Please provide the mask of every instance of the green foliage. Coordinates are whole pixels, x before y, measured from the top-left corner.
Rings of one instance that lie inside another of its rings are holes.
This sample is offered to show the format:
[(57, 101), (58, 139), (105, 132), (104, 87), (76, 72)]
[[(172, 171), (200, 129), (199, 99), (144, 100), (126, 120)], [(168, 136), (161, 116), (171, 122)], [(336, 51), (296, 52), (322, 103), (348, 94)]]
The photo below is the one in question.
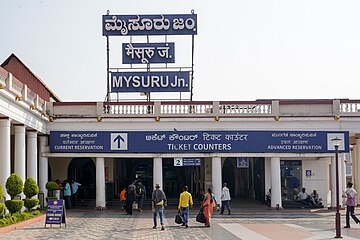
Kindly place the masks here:
[(6, 208), (9, 210), (10, 214), (15, 214), (13, 213), (19, 212), (24, 205), (24, 201), (20, 200), (8, 200), (6, 201), (5, 202)]
[(41, 213), (38, 211), (33, 211), (35, 212), (30, 212), (16, 213), (12, 215), (9, 214), (4, 217), (5, 218), (0, 219), (0, 227), (8, 226), (9, 225), (26, 220), (33, 218), (40, 215)]
[(4, 203), (0, 203), (0, 215), (1, 217), (4, 213), (5, 208), (5, 204)]
[(0, 199), (3, 199), (4, 198), (4, 194), (1, 183), (0, 186)]
[(6, 184), (5, 186), (8, 193), (11, 197), (11, 199), (14, 199), (14, 197), (20, 194), (23, 190), (23, 182), (19, 176), (18, 174), (12, 173), (8, 179), (7, 178)]
[(31, 209), (39, 204), (39, 199), (25, 198), (27, 199), (23, 199), (24, 203), (24, 206), (29, 210), (27, 211), (31, 211)]
[(58, 187), (57, 183), (53, 181), (50, 181), (46, 183), (46, 189), (50, 191), (55, 190), (59, 189), (58, 188)]
[(59, 198), (55, 197), (46, 197), (46, 201), (53, 200), (57, 200)]
[(24, 193), (26, 197), (26, 198), (30, 198), (38, 194), (39, 192), (39, 188), (36, 182), (33, 178), (27, 178), (24, 184)]

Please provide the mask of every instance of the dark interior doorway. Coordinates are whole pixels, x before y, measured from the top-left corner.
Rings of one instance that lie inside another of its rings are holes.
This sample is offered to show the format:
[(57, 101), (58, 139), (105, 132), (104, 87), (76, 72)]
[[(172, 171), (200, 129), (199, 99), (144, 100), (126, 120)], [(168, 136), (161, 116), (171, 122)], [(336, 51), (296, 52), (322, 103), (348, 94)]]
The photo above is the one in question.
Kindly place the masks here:
[(115, 190), (116, 198), (119, 198), (119, 194), (123, 187), (127, 188), (128, 185), (134, 181), (141, 181), (145, 187), (146, 191), (146, 198), (150, 198), (153, 188), (153, 158), (136, 158), (134, 159), (115, 159), (115, 185), (116, 183)]
[(95, 199), (95, 189), (96, 171), (96, 167), (94, 161), (90, 158), (75, 158), (73, 159), (72, 159), (68, 167), (68, 180), (73, 180), (80, 183), (81, 185), (78, 190), (78, 199)]

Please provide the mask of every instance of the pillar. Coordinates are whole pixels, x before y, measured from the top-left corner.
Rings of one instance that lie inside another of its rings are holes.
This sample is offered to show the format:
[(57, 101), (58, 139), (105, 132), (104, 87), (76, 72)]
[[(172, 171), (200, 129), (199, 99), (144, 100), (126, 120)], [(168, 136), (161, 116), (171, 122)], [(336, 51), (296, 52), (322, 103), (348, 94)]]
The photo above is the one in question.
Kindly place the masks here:
[(4, 195), (8, 201), (11, 197), (7, 194), (5, 186), (7, 178), (10, 176), (11, 172), (11, 161), (10, 156), (11, 142), (10, 138), (11, 134), (10, 129), (11, 131), (11, 124), (9, 119), (0, 119), (0, 183), (4, 192)]
[(160, 186), (164, 191), (163, 180), (163, 173), (162, 158), (158, 158), (158, 157), (153, 159), (153, 188), (157, 182)]
[(331, 206), (332, 208), (336, 208), (336, 170), (335, 163), (336, 165), (335, 157), (332, 157), (331, 160)]
[[(355, 158), (352, 159), (353, 166), (352, 171), (353, 171), (352, 174), (354, 177), (354, 182), (353, 182), (355, 189), (359, 192), (360, 190), (360, 175), (359, 177), (360, 171), (360, 139), (356, 139), (355, 152)], [(358, 203), (360, 199), (360, 194), (359, 194), (357, 196)]]
[(222, 181), (222, 172), (221, 157), (213, 157), (212, 160), (212, 180), (213, 192), (217, 200), (218, 204), (221, 204), (221, 199)]
[(271, 160), (271, 207), (273, 208), (277, 208), (282, 209), (281, 187), (281, 183), (280, 164), (280, 158), (278, 157), (272, 157)]
[(47, 193), (46, 184), (48, 181), (48, 158), (43, 156), (44, 152), (45, 154), (47, 143), (48, 145), (48, 137), (46, 136), (40, 136), (39, 139), (39, 152), (40, 150), (39, 159), (39, 184), (40, 192), (44, 194), (44, 200), (47, 196)]
[(37, 164), (37, 132), (35, 131), (28, 131), (27, 134), (27, 149), (26, 147), (27, 153), (27, 178), (31, 177), (32, 178), (38, 183)]
[[(332, 192), (331, 199), (331, 206), (332, 208), (336, 208), (336, 168), (335, 163), (336, 165), (336, 160), (335, 156), (333, 157), (332, 158), (332, 166), (331, 170), (332, 174), (332, 181), (331, 194)], [(342, 154), (339, 154), (338, 157), (338, 166), (339, 186), (339, 205), (342, 206), (342, 197), (343, 191), (346, 189), (342, 189), (343, 183), (343, 166), (342, 162), (343, 162)]]
[(105, 187), (105, 169), (104, 158), (99, 157), (97, 158), (96, 159), (96, 209), (101, 210), (106, 208)]
[(19, 175), (23, 182), (25, 182), (26, 178), (26, 167), (25, 169), (26, 164), (25, 159), (26, 159), (25, 136), (25, 126), (23, 125), (15, 125), (14, 131), (15, 135), (14, 157), (14, 173), (16, 173)]

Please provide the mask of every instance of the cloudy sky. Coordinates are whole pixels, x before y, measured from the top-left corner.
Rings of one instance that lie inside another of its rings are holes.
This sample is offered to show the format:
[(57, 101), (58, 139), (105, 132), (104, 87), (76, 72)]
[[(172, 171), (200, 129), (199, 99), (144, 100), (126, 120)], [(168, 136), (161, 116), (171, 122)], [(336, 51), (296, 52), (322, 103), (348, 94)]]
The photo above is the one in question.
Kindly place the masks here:
[[(325, 0), (226, 0), (220, 1), (198, 0), (170, 0), (166, 1), (154, 0), (100, 0), (96, 1), (82, 0), (0, 0), (0, 24), (1, 34), (0, 61), (4, 61), (11, 53), (15, 53), (24, 63), (46, 82), (55, 93), (64, 101), (104, 101), (106, 93), (106, 39), (102, 34), (102, 16), (108, 10), (115, 15), (144, 14), (189, 14), (193, 8), (198, 18), (198, 33), (195, 37), (195, 58), (194, 91), (193, 100), (237, 100), (278, 99), (341, 98), (360, 99), (360, 2), (352, 0), (341, 1)], [(169, 37), (169, 41), (176, 42), (176, 66), (191, 65), (191, 36)], [(128, 37), (110, 37), (110, 67), (121, 67), (121, 43), (130, 41)], [(180, 98), (178, 93), (159, 95), (155, 98)], [(130, 98), (143, 98), (137, 93)], [(129, 98), (123, 94), (118, 98), (123, 99)], [(189, 97), (185, 93), (182, 98)]]

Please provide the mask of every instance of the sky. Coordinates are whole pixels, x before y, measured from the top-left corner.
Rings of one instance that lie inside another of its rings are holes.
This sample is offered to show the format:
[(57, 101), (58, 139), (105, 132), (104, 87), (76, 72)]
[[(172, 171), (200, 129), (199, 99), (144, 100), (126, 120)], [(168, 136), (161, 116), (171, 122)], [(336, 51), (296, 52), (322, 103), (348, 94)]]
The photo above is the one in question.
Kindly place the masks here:
[[(102, 17), (108, 10), (115, 15), (176, 14), (190, 14), (193, 9), (197, 15), (197, 33), (194, 43), (194, 72), (193, 101), (250, 101), (258, 99), (331, 99), (340, 98), (359, 99), (360, 85), (360, 2), (353, 0), (340, 1), (326, 0), (228, 0), (219, 1), (199, 0), (100, 0), (0, 0), (0, 44), (0, 63), (13, 52), (60, 97), (62, 101), (104, 101), (106, 94), (106, 39), (102, 34)], [(169, 36), (169, 41), (175, 42), (176, 66), (191, 66), (191, 36)], [(110, 67), (118, 68), (124, 67), (121, 62), (121, 43), (129, 41), (129, 37), (110, 37)], [(189, 94), (172, 93), (152, 95), (152, 99), (189, 99)], [(139, 93), (116, 95), (121, 100), (132, 98), (143, 100)], [(153, 37), (153, 41), (164, 39)]]

